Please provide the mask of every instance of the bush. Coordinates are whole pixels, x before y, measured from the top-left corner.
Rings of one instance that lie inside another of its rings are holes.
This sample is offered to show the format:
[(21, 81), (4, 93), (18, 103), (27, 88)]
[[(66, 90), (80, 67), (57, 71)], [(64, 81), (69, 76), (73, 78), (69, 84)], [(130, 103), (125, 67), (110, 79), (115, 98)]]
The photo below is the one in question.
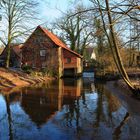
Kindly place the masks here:
[(57, 77), (58, 76), (57, 72), (53, 69), (49, 69), (45, 68), (41, 70), (43, 76), (48, 75), (46, 76)]
[(29, 74), (33, 71), (32, 70), (31, 66), (26, 65), (28, 66), (23, 66), (22, 69), (25, 73)]
[(43, 76), (47, 75), (48, 73), (48, 69), (47, 68), (43, 68), (41, 71)]

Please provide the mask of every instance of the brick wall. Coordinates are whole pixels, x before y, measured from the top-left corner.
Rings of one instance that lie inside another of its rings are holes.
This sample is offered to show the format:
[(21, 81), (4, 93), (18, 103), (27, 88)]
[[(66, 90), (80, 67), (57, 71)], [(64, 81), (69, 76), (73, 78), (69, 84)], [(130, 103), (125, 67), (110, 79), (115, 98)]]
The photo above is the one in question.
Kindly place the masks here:
[[(34, 31), (34, 32), (28, 39), (25, 43), (22, 52), (22, 56), (23, 64), (25, 64), (30, 65), (30, 66), (35, 68), (36, 69), (41, 69), (42, 67), (46, 67), (48, 69), (52, 69), (56, 71), (58, 71), (58, 65), (59, 67), (58, 60), (58, 48), (46, 35), (43, 31), (38, 28)], [(45, 56), (40, 56), (40, 50), (46, 50)]]

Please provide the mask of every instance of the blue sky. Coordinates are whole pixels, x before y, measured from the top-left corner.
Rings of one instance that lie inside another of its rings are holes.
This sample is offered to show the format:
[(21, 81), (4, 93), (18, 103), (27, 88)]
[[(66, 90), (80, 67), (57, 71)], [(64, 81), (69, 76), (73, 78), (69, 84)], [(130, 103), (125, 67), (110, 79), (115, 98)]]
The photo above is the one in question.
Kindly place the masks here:
[[(44, 19), (51, 20), (55, 19), (55, 18), (60, 16), (61, 14), (62, 13), (58, 10), (64, 11), (62, 12), (66, 11), (68, 3), (67, 4), (66, 0), (57, 0), (47, 1), (47, 0), (44, 2), (45, 1), (40, 2), (39, 8), (40, 18), (42, 18), (43, 21), (43, 19), (46, 20)], [(64, 1), (62, 2), (59, 1)]]
[(47, 21), (52, 21), (61, 16), (63, 12), (66, 13), (66, 11), (74, 5), (75, 5), (74, 2), (77, 4), (82, 3), (83, 1), (84, 5), (86, 5), (90, 4), (89, 0), (43, 0), (38, 2), (40, 3), (39, 6), (38, 11), (40, 15), (39, 16), (41, 20), (42, 21), (44, 21), (42, 22), (49, 20)]
[[(55, 19), (60, 17), (63, 14), (61, 13), (66, 13), (67, 10), (77, 5), (78, 4), (83, 3), (84, 6), (85, 4), (85, 6), (90, 4), (89, 0), (37, 0), (39, 3), (38, 8), (37, 6), (38, 17), (40, 20), (38, 21), (37, 19), (35, 22), (29, 23), (29, 29), (31, 29), (35, 28), (39, 25), (43, 25), (41, 24), (44, 23), (43, 26), (46, 26), (46, 24), (49, 28), (50, 23), (55, 20)], [(6, 29), (7, 27), (6, 22), (4, 18), (3, 17), (1, 22), (0, 20), (1, 27), (0, 30), (4, 30), (5, 32), (0, 32), (0, 37), (6, 38), (5, 34), (6, 32), (6, 36), (7, 34)], [(1, 41), (0, 43), (1, 45)]]

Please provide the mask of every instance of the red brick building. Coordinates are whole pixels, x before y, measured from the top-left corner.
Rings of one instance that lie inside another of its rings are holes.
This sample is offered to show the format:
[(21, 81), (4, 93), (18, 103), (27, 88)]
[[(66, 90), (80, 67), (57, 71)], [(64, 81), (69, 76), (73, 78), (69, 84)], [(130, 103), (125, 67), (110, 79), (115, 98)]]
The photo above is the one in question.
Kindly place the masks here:
[(24, 44), (23, 48), (22, 49), (22, 60), (24, 65), (28, 65), (35, 69), (40, 70), (43, 68), (45, 68), (51, 71), (53, 71), (60, 75), (58, 76), (61, 77), (65, 75), (69, 76), (73, 76), (78, 75), (82, 73), (82, 66), (83, 68), (82, 60), (82, 56), (75, 52), (71, 50), (56, 36), (52, 33), (47, 30), (48, 29), (43, 28), (40, 26), (39, 25), (27, 40)]

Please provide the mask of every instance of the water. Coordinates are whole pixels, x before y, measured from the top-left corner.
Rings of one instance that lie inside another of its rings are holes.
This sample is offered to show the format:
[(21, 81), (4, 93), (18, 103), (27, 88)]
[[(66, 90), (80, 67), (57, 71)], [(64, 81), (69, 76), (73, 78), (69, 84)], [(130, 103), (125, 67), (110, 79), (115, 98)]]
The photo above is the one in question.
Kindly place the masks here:
[(113, 140), (111, 139), (118, 140), (120, 139), (125, 140), (139, 140), (140, 136), (140, 127), (139, 123), (140, 117), (139, 115), (133, 115), (129, 112), (127, 108), (123, 106), (118, 98), (108, 91), (103, 83), (93, 83), (94, 80), (89, 79), (89, 76), (84, 76), (84, 78), (75, 80), (73, 79), (66, 79), (57, 81), (53, 81), (49, 83), (41, 85), (37, 85), (33, 87), (24, 88), (13, 92), (9, 94), (1, 93), (0, 96), (0, 140), (30, 140), (34, 139), (39, 140)]

